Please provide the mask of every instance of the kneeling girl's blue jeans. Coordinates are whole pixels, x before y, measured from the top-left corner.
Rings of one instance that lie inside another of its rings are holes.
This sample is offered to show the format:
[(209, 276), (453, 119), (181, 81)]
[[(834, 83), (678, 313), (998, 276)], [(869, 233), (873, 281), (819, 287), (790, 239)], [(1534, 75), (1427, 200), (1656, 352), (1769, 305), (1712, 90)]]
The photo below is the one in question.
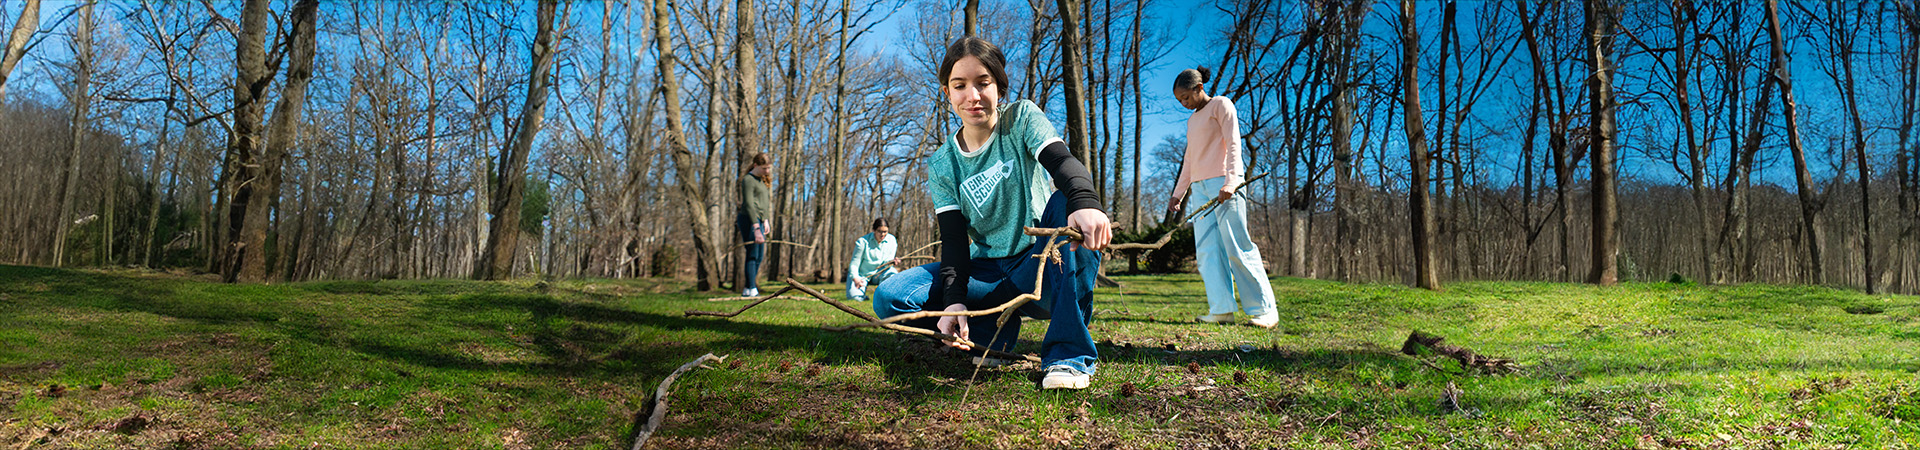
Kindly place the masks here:
[[(996, 324), (999, 314), (968, 318), (970, 340), (981, 342), (992, 340), (986, 346), (993, 350), (1010, 351), (1018, 336), (1023, 316), (1051, 320), (1040, 349), (1043, 366), (1064, 365), (1088, 374), (1094, 373), (1097, 360), (1097, 351), (1088, 329), (1092, 316), (1092, 296), (1100, 260), (1098, 252), (1073, 244), (1062, 246), (1062, 264), (1048, 264), (1033, 256), (1043, 251), (1047, 238), (1037, 238), (1028, 252), (1013, 257), (996, 259), (973, 259), (967, 289), (968, 299), (997, 304), (1032, 291), (1037, 274), (1044, 278), (1041, 300), (1022, 306), (1001, 330)], [(881, 318), (922, 311), (941, 263), (932, 263), (908, 269), (888, 278), (874, 290), (874, 312)], [(1044, 228), (1065, 227), (1068, 214), (1063, 194), (1056, 192), (1049, 200), (1038, 226)], [(934, 329), (937, 318), (925, 318), (904, 323), (910, 326)]]

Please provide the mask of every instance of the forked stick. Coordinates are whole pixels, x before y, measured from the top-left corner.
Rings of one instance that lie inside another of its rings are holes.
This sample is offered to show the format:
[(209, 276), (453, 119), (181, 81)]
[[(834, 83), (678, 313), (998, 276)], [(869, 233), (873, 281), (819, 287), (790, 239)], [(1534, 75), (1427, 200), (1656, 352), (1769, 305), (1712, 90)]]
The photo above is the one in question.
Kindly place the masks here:
[(716, 362), (724, 362), (727, 356), (716, 356), (711, 353), (707, 353), (696, 359), (681, 366), (666, 377), (656, 388), (649, 418), (643, 426), (638, 430), (631, 449), (636, 450), (640, 449), (653, 432), (659, 428), (663, 421), (667, 406), (670, 386), (680, 375), (696, 367), (704, 367), (703, 364), (709, 361)]
[[(749, 297), (745, 296), (739, 297), (732, 297), (712, 298), (705, 300), (709, 302), (725, 302), (747, 300), (754, 300), (764, 298), (759, 296)], [(800, 301), (811, 301), (812, 299), (790, 296), (778, 296), (776, 299)]]

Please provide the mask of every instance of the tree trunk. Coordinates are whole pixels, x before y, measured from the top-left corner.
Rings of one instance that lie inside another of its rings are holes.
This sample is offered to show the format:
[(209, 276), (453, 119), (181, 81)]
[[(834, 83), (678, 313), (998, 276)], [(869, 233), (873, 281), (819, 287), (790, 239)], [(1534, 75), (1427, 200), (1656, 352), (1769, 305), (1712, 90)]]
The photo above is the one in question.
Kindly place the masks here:
[(244, 4), (241, 23), (236, 40), (236, 76), (233, 89), (234, 125), (228, 144), (226, 175), (223, 180), (227, 200), (221, 234), (219, 260), (216, 264), (225, 281), (232, 282), (239, 276), (241, 259), (248, 253), (244, 247), (246, 241), (243, 228), (251, 202), (256, 197), (253, 193), (260, 168), (264, 167), (261, 155), (261, 123), (265, 107), (265, 91), (272, 77), (266, 65), (266, 53), (263, 42), (267, 32), (270, 2), (263, 0), (250, 0)]
[(677, 63), (674, 56), (670, 22), (673, 12), (669, 0), (654, 0), (653, 25), (655, 40), (659, 56), (656, 63), (666, 121), (668, 147), (675, 167), (675, 176), (681, 198), (692, 221), (692, 231), (698, 267), (696, 288), (701, 291), (710, 291), (718, 286), (719, 270), (717, 260), (719, 251), (711, 233), (713, 227), (706, 207), (707, 191), (702, 181), (705, 177), (701, 168), (695, 165), (692, 152), (687, 144), (681, 121), (682, 117), (678, 80), (674, 72)]
[(1593, 75), (1587, 78), (1592, 116), (1589, 127), (1592, 182), (1592, 265), (1587, 282), (1600, 285), (1612, 285), (1617, 283), (1618, 236), (1616, 228), (1618, 221), (1614, 152), (1615, 132), (1612, 74), (1613, 68), (1609, 60), (1613, 42), (1614, 22), (1618, 15), (1618, 9), (1604, 0), (1586, 0), (1586, 31), (1590, 65)]
[(1890, 261), (1890, 265), (1898, 268), (1895, 289), (1911, 293), (1915, 275), (1911, 266), (1916, 259), (1913, 238), (1920, 223), (1920, 187), (1920, 147), (1916, 147), (1911, 140), (1915, 116), (1920, 103), (1920, 63), (1920, 11), (1916, 11), (1916, 4), (1901, 0), (1897, 5), (1903, 31), (1900, 43), (1901, 97), (1896, 155), (1898, 171), (1898, 209), (1905, 223), (1897, 237), (1897, 261)]
[(1343, 27), (1338, 30), (1337, 41), (1341, 43), (1333, 56), (1335, 63), (1330, 95), (1333, 99), (1331, 138), (1335, 176), (1335, 250), (1334, 279), (1341, 281), (1352, 281), (1354, 264), (1359, 246), (1354, 223), (1357, 219), (1354, 179), (1354, 170), (1352, 146), (1353, 108), (1353, 94), (1349, 90), (1350, 82), (1348, 78), (1352, 64), (1351, 49), (1347, 44), (1358, 29)]
[(964, 7), (964, 35), (976, 35), (977, 33), (979, 0), (966, 0)]
[(0, 53), (0, 103), (4, 103), (6, 84), (13, 69), (24, 55), (28, 42), (38, 29), (40, 0), (25, 0), (22, 10), (5, 44), (4, 53)]
[(1864, 291), (1868, 294), (1878, 294), (1877, 278), (1879, 274), (1874, 270), (1874, 241), (1872, 221), (1871, 164), (1867, 156), (1867, 143), (1857, 97), (1852, 56), (1858, 31), (1848, 18), (1858, 15), (1864, 17), (1865, 11), (1848, 11), (1844, 3), (1832, 2), (1827, 4), (1829, 13), (1829, 31), (1827, 44), (1833, 46), (1833, 53), (1839, 60), (1840, 71), (1835, 81), (1836, 87), (1842, 94), (1842, 99), (1852, 130), (1851, 148), (1856, 161), (1860, 191), (1862, 244), (1861, 260), (1863, 275)]
[[(167, 112), (161, 115), (161, 130), (157, 136), (153, 159), (149, 171), (148, 195), (149, 199), (147, 222), (141, 235), (140, 265), (150, 268), (158, 268), (153, 259), (154, 246), (162, 244), (156, 235), (161, 205), (169, 199), (162, 198), (160, 178), (168, 158), (172, 157), (171, 153), (177, 151), (170, 141), (171, 116), (174, 111), (173, 104), (170, 100)], [(169, 84), (169, 98), (178, 92)], [(174, 172), (178, 172), (177, 167)]]
[(841, 25), (835, 62), (835, 71), (832, 134), (833, 151), (826, 194), (831, 197), (826, 204), (829, 214), (825, 223), (826, 227), (822, 241), (825, 245), (824, 262), (817, 266), (829, 268), (823, 272), (825, 282), (843, 282), (843, 271), (832, 269), (843, 261), (840, 256), (842, 238), (844, 190), (842, 173), (845, 169), (846, 139), (849, 119), (845, 109), (846, 87), (846, 53), (850, 47), (848, 36), (850, 29), (849, 17), (851, 1), (843, 0), (841, 14)]
[[(749, 166), (752, 155), (759, 150), (757, 141), (758, 133), (756, 108), (758, 103), (757, 62), (754, 51), (757, 40), (754, 34), (755, 15), (752, 0), (736, 0), (736, 38), (734, 45), (736, 87), (734, 91), (732, 131), (730, 142), (738, 159), (738, 167), (743, 170)], [(735, 247), (733, 262), (735, 283), (734, 289), (739, 290), (752, 281), (745, 279), (745, 247)], [(741, 210), (737, 214), (745, 214), (745, 191), (735, 193)]]
[(1058, 9), (1062, 19), (1060, 47), (1066, 106), (1066, 139), (1072, 154), (1084, 164), (1092, 162), (1089, 138), (1087, 103), (1085, 98), (1086, 88), (1083, 79), (1085, 68), (1080, 49), (1081, 42), (1079, 20), (1081, 0), (1057, 0)]
[(241, 229), (243, 245), (237, 274), (227, 276), (229, 281), (259, 282), (267, 279), (266, 241), (274, 205), (277, 201), (283, 161), (297, 134), (313, 66), (318, 0), (303, 0), (293, 7), (291, 19), (293, 23), (286, 79), (267, 130), (268, 136), (258, 162), (261, 167), (253, 170), (253, 188), (235, 191), (250, 194)]
[(1141, 23), (1144, 19), (1143, 9), (1147, 0), (1135, 0), (1134, 16), (1131, 25), (1130, 51), (1128, 56), (1132, 59), (1130, 69), (1134, 119), (1133, 123), (1132, 156), (1134, 163), (1131, 178), (1131, 212), (1128, 224), (1134, 230), (1144, 229), (1144, 223), (1141, 219), (1141, 207), (1140, 184), (1141, 168), (1144, 164), (1141, 153), (1142, 141), (1142, 121), (1143, 116), (1141, 80), (1142, 63), (1140, 53)]
[(1433, 236), (1435, 222), (1428, 190), (1428, 151), (1420, 102), (1418, 74), (1419, 48), (1419, 36), (1415, 18), (1414, 0), (1401, 0), (1401, 42), (1402, 46), (1401, 77), (1405, 101), (1404, 118), (1406, 139), (1408, 143), (1411, 166), (1410, 201), (1416, 286), (1431, 290), (1441, 289), (1437, 273)]
[[(53, 266), (65, 266), (67, 236), (74, 225), (74, 202), (77, 195), (82, 146), (90, 120), (91, 86), (94, 67), (92, 38), (94, 21), (92, 1), (81, 4), (75, 35), (72, 40), (74, 56), (74, 89), (69, 99), (71, 108), (68, 150), (63, 170), (62, 185), (59, 206), (59, 220), (56, 224), (53, 259)], [(118, 175), (116, 170), (110, 176)]]
[[(1750, 201), (1749, 186), (1756, 158), (1763, 141), (1767, 112), (1774, 97), (1775, 84), (1770, 81), (1763, 81), (1761, 94), (1755, 98), (1755, 104), (1749, 117), (1745, 137), (1738, 140), (1741, 146), (1732, 150), (1726, 182), (1728, 189), (1728, 203), (1721, 233), (1720, 246), (1726, 250), (1729, 261), (1740, 260), (1738, 277), (1728, 277), (1749, 281), (1755, 280), (1754, 268), (1756, 263), (1752, 255), (1738, 252), (1751, 248), (1751, 230), (1752, 214), (1748, 205)], [(1733, 97), (1729, 102), (1732, 109), (1737, 110), (1738, 106), (1732, 102), (1739, 97)], [(1737, 90), (1737, 81), (1728, 88)], [(1735, 270), (1730, 266), (1729, 273)]]
[(1537, 31), (1542, 20), (1530, 16), (1525, 2), (1520, 2), (1516, 4), (1518, 18), (1522, 23), (1521, 36), (1528, 49), (1531, 65), (1531, 77), (1530, 104), (1528, 124), (1522, 143), (1523, 162), (1520, 166), (1523, 180), (1522, 225), (1525, 235), (1525, 274), (1531, 278), (1537, 278), (1540, 274), (1534, 259), (1534, 245), (1538, 237), (1539, 230), (1544, 228), (1544, 220), (1537, 228), (1532, 218), (1535, 188), (1534, 171), (1535, 145), (1539, 124), (1545, 105), (1548, 84), (1543, 53), (1538, 42)]
[(1458, 230), (1457, 211), (1449, 211), (1450, 198), (1457, 197), (1457, 192), (1450, 195), (1446, 186), (1449, 180), (1459, 176), (1456, 172), (1451, 179), (1448, 175), (1448, 166), (1457, 164), (1459, 155), (1449, 153), (1455, 150), (1448, 138), (1453, 106), (1450, 96), (1452, 91), (1449, 87), (1449, 70), (1454, 53), (1455, 24), (1457, 17), (1457, 4), (1454, 0), (1443, 1), (1437, 69), (1435, 75), (1436, 113), (1429, 159), (1433, 172), (1430, 179), (1433, 184), (1429, 192), (1438, 200), (1430, 205), (1435, 218), (1434, 238), (1432, 242), (1436, 252), (1445, 255), (1446, 268), (1455, 278), (1464, 278), (1472, 276), (1461, 270), (1456, 242)]
[(499, 280), (511, 277), (519, 246), (521, 210), (525, 188), (525, 176), (528, 153), (543, 121), (553, 67), (555, 38), (554, 23), (557, 0), (540, 0), (537, 15), (538, 29), (532, 48), (532, 65), (529, 73), (527, 93), (510, 147), (503, 148), (492, 187), (491, 219), (488, 226), (489, 236), (480, 263), (476, 265), (474, 279)]
[(1712, 224), (1708, 217), (1709, 208), (1705, 180), (1705, 150), (1700, 144), (1696, 134), (1689, 81), (1692, 72), (1691, 57), (1698, 49), (1699, 39), (1688, 39), (1699, 32), (1693, 25), (1697, 10), (1690, 0), (1677, 0), (1672, 3), (1672, 29), (1675, 36), (1675, 48), (1674, 71), (1676, 112), (1684, 132), (1684, 148), (1688, 163), (1688, 181), (1693, 200), (1697, 224), (1696, 234), (1700, 252), (1699, 259), (1701, 270), (1696, 276), (1701, 280), (1710, 280), (1717, 272), (1713, 261)]
[(1796, 101), (1792, 91), (1791, 72), (1785, 50), (1785, 42), (1778, 11), (1778, 0), (1768, 0), (1766, 14), (1771, 45), (1773, 80), (1779, 86), (1789, 144), (1794, 161), (1798, 196), (1801, 204), (1802, 228), (1806, 235), (1805, 241), (1809, 259), (1808, 282), (1819, 284), (1825, 282), (1823, 256), (1825, 236), (1824, 229), (1818, 226), (1818, 216), (1825, 205), (1815, 194), (1815, 188), (1809, 170), (1800, 133)]

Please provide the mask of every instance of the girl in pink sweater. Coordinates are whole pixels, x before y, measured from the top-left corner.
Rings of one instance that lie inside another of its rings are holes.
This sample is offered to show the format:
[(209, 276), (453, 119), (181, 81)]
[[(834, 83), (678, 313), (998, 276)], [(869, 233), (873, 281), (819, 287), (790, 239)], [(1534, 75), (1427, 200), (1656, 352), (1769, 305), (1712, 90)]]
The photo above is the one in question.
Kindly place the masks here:
[(1278, 322), (1273, 293), (1258, 249), (1251, 240), (1247, 229), (1245, 200), (1234, 194), (1244, 176), (1240, 156), (1241, 140), (1234, 103), (1224, 96), (1209, 96), (1202, 87), (1210, 75), (1209, 69), (1203, 68), (1184, 70), (1175, 78), (1174, 95), (1184, 107), (1195, 111), (1188, 120), (1187, 146), (1181, 171), (1169, 203), (1169, 218), (1180, 214), (1186, 204), (1198, 205), (1217, 199), (1219, 205), (1193, 219), (1197, 265), (1205, 284), (1210, 311), (1196, 320), (1207, 323), (1232, 323), (1235, 309), (1245, 311), (1254, 326), (1273, 328)]

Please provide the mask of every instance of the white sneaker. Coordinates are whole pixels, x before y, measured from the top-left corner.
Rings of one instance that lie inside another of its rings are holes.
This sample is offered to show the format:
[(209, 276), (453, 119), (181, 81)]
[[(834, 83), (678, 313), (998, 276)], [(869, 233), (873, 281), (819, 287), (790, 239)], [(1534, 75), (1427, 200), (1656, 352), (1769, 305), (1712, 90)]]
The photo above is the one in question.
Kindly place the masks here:
[(1276, 312), (1268, 312), (1268, 313), (1252, 318), (1249, 323), (1262, 328), (1271, 329), (1277, 325), (1279, 318)]
[(1000, 367), (1015, 364), (1015, 361), (992, 357), (984, 357), (976, 356), (972, 358), (972, 362), (976, 365), (986, 367)]
[(1040, 384), (1043, 389), (1085, 389), (1090, 385), (1091, 375), (1065, 365), (1055, 365), (1047, 368), (1046, 373)]
[(757, 297), (760, 295), (757, 288), (749, 288), (744, 290), (742, 296), (747, 297)]
[(1234, 315), (1231, 313), (1227, 313), (1223, 314), (1214, 314), (1198, 316), (1196, 320), (1201, 323), (1224, 324), (1229, 324), (1234, 322)]

